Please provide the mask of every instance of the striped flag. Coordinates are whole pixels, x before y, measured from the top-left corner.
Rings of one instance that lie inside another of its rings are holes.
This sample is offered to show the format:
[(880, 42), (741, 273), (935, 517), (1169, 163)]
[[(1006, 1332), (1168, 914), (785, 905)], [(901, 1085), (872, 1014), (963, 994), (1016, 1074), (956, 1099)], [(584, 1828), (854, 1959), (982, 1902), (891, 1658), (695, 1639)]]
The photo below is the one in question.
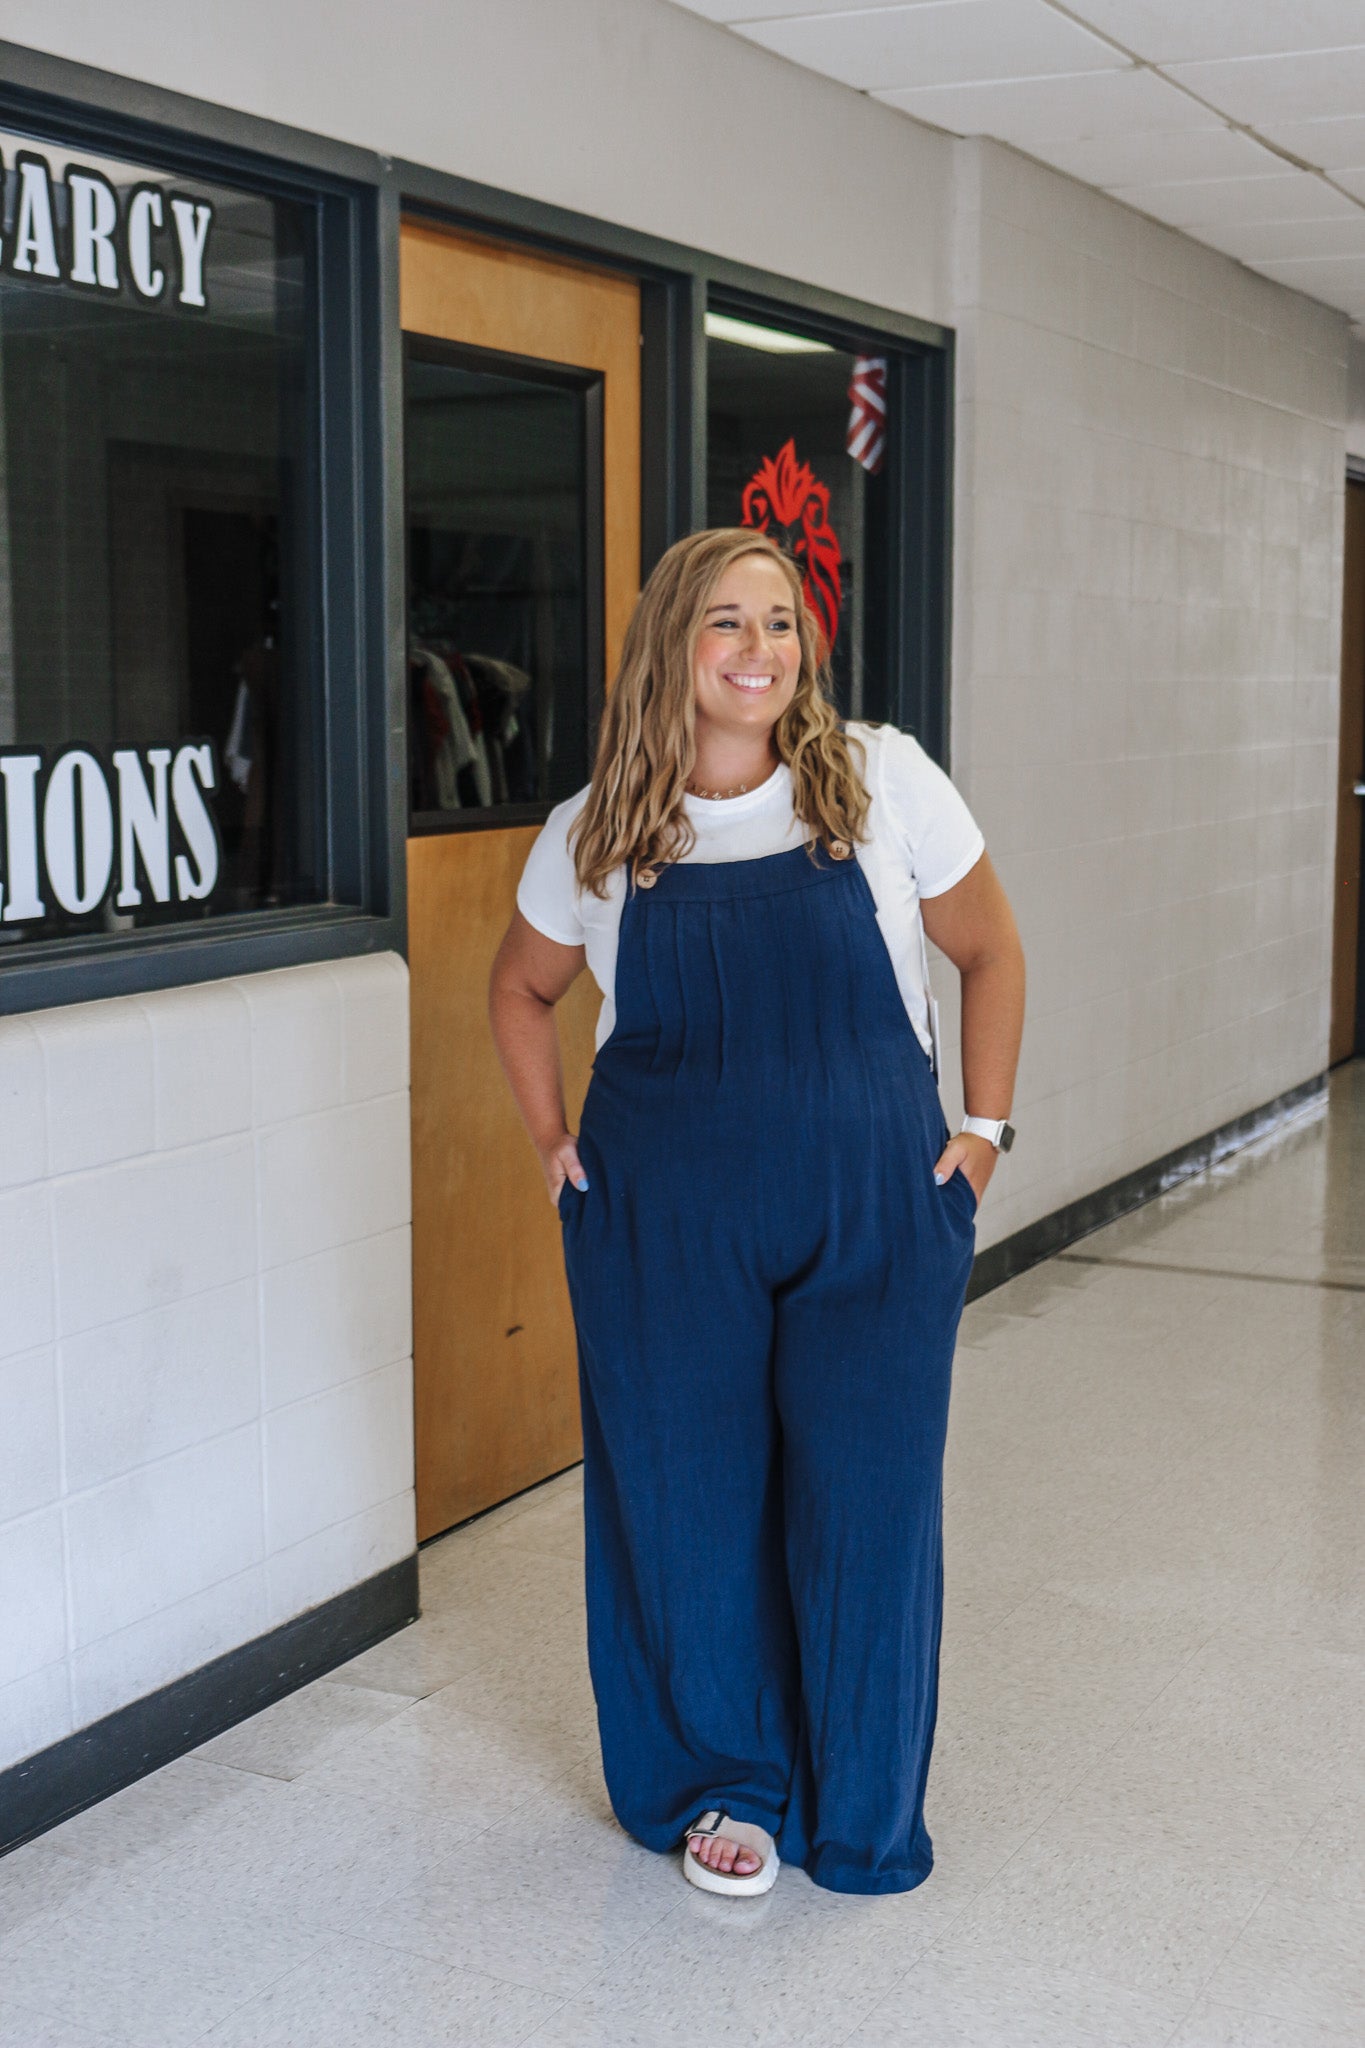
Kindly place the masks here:
[(856, 358), (849, 393), (851, 408), (846, 441), (847, 452), (871, 474), (879, 473), (884, 459), (886, 435), (886, 358), (861, 356)]

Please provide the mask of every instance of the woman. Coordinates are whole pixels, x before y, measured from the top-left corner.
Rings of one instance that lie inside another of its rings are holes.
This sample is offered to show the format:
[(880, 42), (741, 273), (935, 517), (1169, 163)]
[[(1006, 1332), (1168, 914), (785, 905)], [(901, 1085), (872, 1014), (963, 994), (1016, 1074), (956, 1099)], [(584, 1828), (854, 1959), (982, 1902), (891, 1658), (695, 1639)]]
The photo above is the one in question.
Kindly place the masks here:
[[(839, 724), (795, 565), (754, 529), (694, 533), (663, 556), (639, 601), (604, 715), (592, 785), (553, 812), (532, 848), (493, 975), (490, 1012), (501, 1057), (560, 1214), (581, 1359), (589, 1653), (608, 1788), (622, 1826), (653, 1850), (684, 1846), (685, 1876), (712, 1892), (766, 1892), (784, 1856), (831, 1890), (881, 1894), (919, 1885), (933, 1862), (922, 1806), (935, 1715), (941, 1599), (941, 1471), (952, 1353), (973, 1252), (975, 1212), (1004, 1140), (1022, 1025), (1024, 966), (1010, 910), (965, 804), (913, 740), (895, 729)], [(920, 904), (928, 933), (961, 970), (965, 1098), (983, 1129), (948, 1137), (931, 1069)], [(577, 1139), (567, 1130), (553, 1009), (587, 962), (603, 992), (597, 1057)]]

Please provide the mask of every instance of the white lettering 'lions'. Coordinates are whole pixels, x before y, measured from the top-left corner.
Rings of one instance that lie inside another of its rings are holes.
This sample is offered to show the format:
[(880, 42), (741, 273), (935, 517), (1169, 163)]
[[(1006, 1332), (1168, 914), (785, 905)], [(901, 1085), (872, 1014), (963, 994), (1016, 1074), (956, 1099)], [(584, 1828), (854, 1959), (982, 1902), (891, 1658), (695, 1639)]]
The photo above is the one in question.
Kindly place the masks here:
[(118, 879), (113, 903), (119, 911), (140, 907), (149, 898), (158, 905), (207, 899), (217, 883), (220, 865), (218, 833), (208, 798), (218, 784), (213, 749), (209, 742), (188, 742), (177, 748), (115, 749), (110, 769), (90, 750), (72, 745), (46, 763), (41, 752), (11, 749), (0, 752), (0, 923), (29, 925), (51, 915), (50, 902), (70, 916), (88, 916), (102, 907)]

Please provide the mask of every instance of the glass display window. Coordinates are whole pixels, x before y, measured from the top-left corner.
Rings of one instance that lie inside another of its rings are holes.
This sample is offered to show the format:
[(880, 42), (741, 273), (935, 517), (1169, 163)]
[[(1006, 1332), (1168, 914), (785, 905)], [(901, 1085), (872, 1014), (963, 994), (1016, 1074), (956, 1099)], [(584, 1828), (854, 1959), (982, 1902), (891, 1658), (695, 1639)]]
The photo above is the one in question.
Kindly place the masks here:
[(316, 212), (310, 204), (3, 133), (4, 203), (0, 226), (0, 962), (49, 938), (313, 903), (326, 892), (318, 742), (319, 445), (316, 362)]
[(846, 716), (885, 718), (894, 693), (889, 668), (889, 597), (894, 504), (888, 487), (891, 410), (896, 402), (896, 364), (885, 351), (845, 349), (791, 326), (712, 309), (706, 314), (707, 430), (706, 518), (711, 525), (747, 524), (766, 532), (790, 550), (801, 569), (806, 596), (827, 644), (837, 701)]
[(405, 463), (407, 506), (409, 802), (417, 830), (536, 818), (587, 780), (591, 681), (601, 670), (601, 378), (590, 372), (559, 369), (490, 351), (408, 337), (405, 393)]

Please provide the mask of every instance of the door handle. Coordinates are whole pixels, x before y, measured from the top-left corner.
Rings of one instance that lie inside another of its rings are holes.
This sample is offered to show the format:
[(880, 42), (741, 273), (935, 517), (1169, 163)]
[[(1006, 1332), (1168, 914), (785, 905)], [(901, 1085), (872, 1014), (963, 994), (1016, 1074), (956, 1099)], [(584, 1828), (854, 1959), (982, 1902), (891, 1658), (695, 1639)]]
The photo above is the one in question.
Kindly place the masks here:
[(1365, 781), (1357, 780), (1353, 787), (1353, 794), (1359, 797), (1365, 797)]

